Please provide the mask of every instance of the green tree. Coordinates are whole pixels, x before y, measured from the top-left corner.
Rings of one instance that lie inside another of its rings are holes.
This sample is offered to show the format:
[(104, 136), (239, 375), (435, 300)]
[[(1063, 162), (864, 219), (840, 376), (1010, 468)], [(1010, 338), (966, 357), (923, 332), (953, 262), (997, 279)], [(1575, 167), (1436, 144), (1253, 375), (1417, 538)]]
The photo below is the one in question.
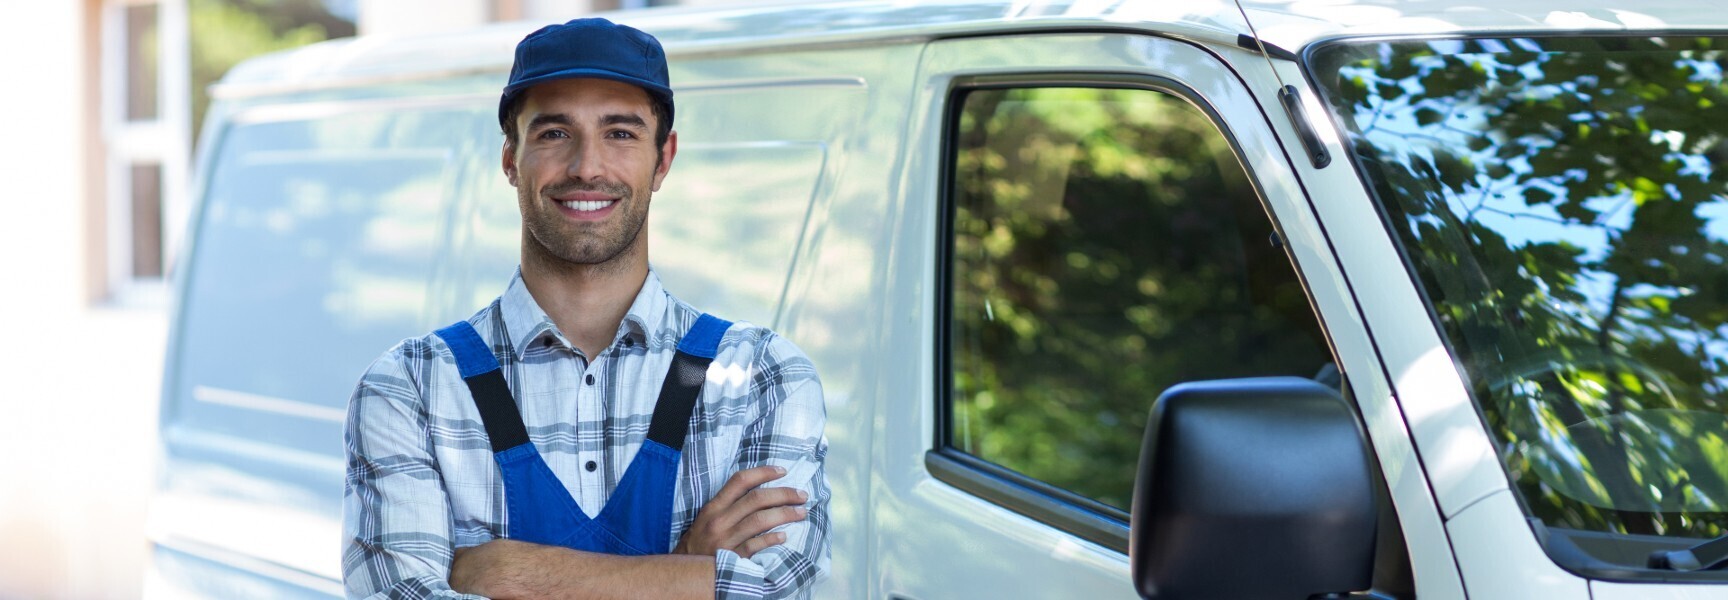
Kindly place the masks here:
[(208, 88), (234, 66), (246, 59), (272, 52), (294, 48), (329, 39), (354, 35), (354, 25), (330, 15), (316, 0), (189, 0), (188, 22), (193, 93), (193, 113), (194, 139), (201, 128), (210, 101)]

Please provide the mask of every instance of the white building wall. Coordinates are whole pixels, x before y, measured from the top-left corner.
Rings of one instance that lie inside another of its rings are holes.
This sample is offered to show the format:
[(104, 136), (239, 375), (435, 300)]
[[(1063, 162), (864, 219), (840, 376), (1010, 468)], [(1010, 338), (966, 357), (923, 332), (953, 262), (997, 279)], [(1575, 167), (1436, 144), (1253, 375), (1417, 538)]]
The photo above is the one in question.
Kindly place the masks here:
[(151, 461), (165, 322), (162, 308), (121, 308), (91, 301), (107, 293), (101, 258), (105, 245), (102, 213), (106, 156), (99, 87), (102, 0), (0, 1), (0, 65), (5, 65), (5, 92), (0, 94), (0, 193), (10, 214), (0, 220), (0, 315), (5, 315), (5, 343), (0, 346), (0, 378), (12, 385), (0, 398), (0, 411), (6, 425), (0, 446), (0, 598), (95, 599), (139, 597), (144, 560), (143, 505), (152, 480)]
[[(84, 4), (70, 1), (28, 2), (0, 2), (0, 53), (6, 66), (7, 92), (0, 95), (0, 176), (0, 181), (12, 217), (0, 219), (0, 291), (0, 306), (13, 322), (19, 309), (46, 310), (58, 315), (85, 305), (84, 203), (89, 182), (85, 175), (87, 138), (98, 125), (84, 115), (85, 58)], [(6, 353), (22, 350), (22, 346), (8, 345), (15, 350), (0, 349), (0, 364), (14, 363)], [(9, 395), (2, 402), (16, 401)]]

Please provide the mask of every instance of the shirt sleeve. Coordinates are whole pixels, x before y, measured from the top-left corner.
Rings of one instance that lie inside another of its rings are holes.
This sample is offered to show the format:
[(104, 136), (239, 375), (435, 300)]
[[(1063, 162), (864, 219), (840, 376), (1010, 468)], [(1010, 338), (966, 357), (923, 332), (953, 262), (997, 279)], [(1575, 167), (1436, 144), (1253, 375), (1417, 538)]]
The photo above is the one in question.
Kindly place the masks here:
[(373, 363), (362, 377), (349, 402), (345, 436), (347, 462), (343, 509), (343, 575), (348, 598), (452, 598), (484, 600), (478, 596), (457, 593), (448, 586), (449, 569), (453, 559), (452, 526), (447, 495), (431, 449), (424, 403), (418, 384), (408, 375), (406, 348), (418, 342), (410, 339)]
[(786, 476), (768, 485), (797, 488), (807, 493), (807, 518), (774, 529), (786, 534), (786, 543), (761, 550), (748, 559), (723, 548), (716, 556), (716, 599), (808, 598), (817, 583), (829, 574), (828, 511), (830, 492), (823, 467), (828, 443), (824, 435), (825, 411), (822, 388), (812, 363), (799, 349), (783, 338), (773, 336), (756, 365), (753, 384), (765, 407), (762, 415), (745, 430), (734, 471), (772, 464), (787, 469)]

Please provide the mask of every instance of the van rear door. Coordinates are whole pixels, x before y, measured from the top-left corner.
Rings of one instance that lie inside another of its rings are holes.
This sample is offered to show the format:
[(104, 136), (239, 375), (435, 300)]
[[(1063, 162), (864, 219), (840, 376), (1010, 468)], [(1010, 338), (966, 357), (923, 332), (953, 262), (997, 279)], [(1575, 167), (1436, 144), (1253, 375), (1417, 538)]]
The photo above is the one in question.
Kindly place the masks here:
[(460, 190), (472, 147), (496, 132), (492, 95), (468, 97), (310, 102), (262, 98), (211, 125), (217, 128), (195, 226), (196, 243), (186, 261), (167, 366), (161, 426), (164, 455), (149, 524), (154, 550), (149, 594), (227, 597), (340, 597), (339, 541), (344, 468), (343, 433), (347, 401), (364, 366), (402, 338), (417, 336), (446, 318), (432, 280), (447, 244), (451, 201)]

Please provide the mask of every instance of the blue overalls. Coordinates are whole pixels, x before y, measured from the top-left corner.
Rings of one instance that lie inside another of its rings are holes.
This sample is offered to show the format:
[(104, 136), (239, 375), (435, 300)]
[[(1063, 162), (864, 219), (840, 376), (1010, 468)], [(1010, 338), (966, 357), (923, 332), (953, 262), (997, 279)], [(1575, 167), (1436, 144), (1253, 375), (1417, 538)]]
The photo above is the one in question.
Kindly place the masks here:
[(609, 500), (595, 518), (586, 515), (546, 464), (530, 439), (495, 355), (468, 322), (460, 321), (435, 333), (447, 343), (478, 408), (504, 482), (508, 519), (505, 537), (538, 544), (562, 546), (578, 550), (621, 555), (665, 554), (671, 550), (671, 517), (680, 456), (688, 430), (690, 417), (723, 333), (732, 323), (704, 313), (682, 338), (656, 404), (647, 436)]

